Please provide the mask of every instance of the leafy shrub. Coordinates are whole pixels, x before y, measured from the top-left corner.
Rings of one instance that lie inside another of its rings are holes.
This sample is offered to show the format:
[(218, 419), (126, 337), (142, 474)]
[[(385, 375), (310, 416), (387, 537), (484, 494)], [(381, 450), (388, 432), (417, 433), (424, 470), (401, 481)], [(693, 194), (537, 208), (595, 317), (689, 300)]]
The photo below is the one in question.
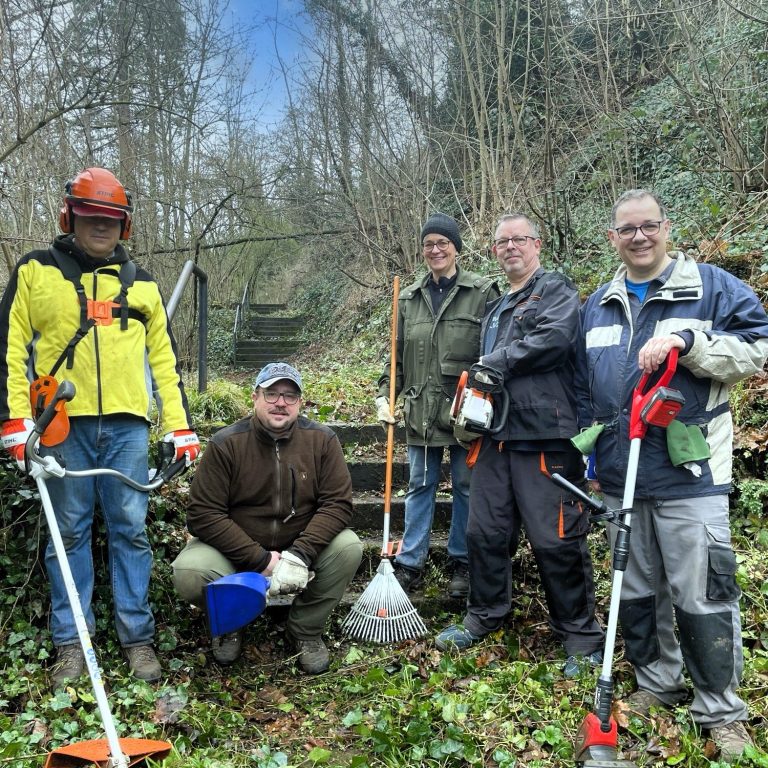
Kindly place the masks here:
[(232, 367), (234, 360), (234, 339), (233, 334), (234, 328), (235, 310), (221, 308), (214, 308), (209, 310), (208, 321), (209, 321), (207, 338), (208, 364), (211, 369), (218, 372)]
[(219, 426), (229, 424), (242, 418), (249, 413), (249, 388), (223, 379), (216, 379), (208, 382), (207, 389), (203, 392), (188, 390), (188, 397), (191, 419), (197, 430), (206, 425)]

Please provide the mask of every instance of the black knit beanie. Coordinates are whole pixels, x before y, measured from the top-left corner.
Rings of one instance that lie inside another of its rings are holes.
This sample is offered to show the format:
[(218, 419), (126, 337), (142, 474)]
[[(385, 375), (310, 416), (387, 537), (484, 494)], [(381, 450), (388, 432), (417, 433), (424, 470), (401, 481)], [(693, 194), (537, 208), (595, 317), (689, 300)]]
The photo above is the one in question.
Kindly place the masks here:
[(439, 234), (449, 239), (454, 245), (459, 254), (462, 249), (462, 240), (457, 222), (451, 217), (442, 213), (433, 213), (424, 224), (421, 230), (421, 240), (423, 241), (426, 235), (431, 234)]

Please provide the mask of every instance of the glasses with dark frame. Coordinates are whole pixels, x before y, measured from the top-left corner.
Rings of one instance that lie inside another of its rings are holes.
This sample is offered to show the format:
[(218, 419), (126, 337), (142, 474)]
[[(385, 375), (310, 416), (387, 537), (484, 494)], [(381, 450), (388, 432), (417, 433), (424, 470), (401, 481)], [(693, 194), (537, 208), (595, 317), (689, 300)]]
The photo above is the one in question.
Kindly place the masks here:
[(510, 243), (519, 248), (525, 246), (528, 240), (536, 240), (537, 238), (532, 236), (528, 236), (518, 235), (518, 236), (495, 239), (493, 245), (498, 249), (504, 249), (508, 247)]
[(263, 396), (265, 401), (270, 404), (274, 404), (278, 402), (281, 396), (282, 397), (286, 405), (295, 405), (300, 398), (300, 393), (294, 391), (282, 392), (273, 391), (266, 388), (263, 392)]
[(423, 243), (422, 247), (423, 253), (430, 253), (436, 246), (439, 251), (443, 252), (447, 250), (451, 243), (451, 241), (447, 239), (431, 242), (427, 242)]
[(646, 237), (658, 234), (665, 220), (644, 222), (642, 225), (636, 227), (630, 225), (612, 228), (617, 234), (620, 239), (625, 240), (629, 240), (634, 239), (639, 229)]

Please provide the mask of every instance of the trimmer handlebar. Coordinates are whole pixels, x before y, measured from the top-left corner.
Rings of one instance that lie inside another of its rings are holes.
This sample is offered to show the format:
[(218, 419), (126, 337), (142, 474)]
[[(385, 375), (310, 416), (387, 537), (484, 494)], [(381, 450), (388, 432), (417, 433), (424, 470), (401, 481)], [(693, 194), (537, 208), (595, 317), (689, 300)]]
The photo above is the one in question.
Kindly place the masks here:
[(550, 479), (562, 488), (577, 498), (592, 510), (590, 520), (601, 520), (614, 521), (618, 516), (618, 511), (610, 508), (602, 501), (590, 496), (558, 473), (553, 473), (549, 475)]
[(161, 443), (159, 447), (157, 465), (150, 474), (150, 482), (143, 484), (114, 469), (100, 468), (85, 470), (68, 470), (51, 456), (41, 456), (38, 450), (41, 437), (54, 418), (62, 404), (73, 399), (76, 391), (73, 383), (69, 381), (62, 381), (50, 401), (36, 421), (25, 446), (25, 457), (34, 477), (38, 473), (43, 473), (48, 476), (65, 477), (87, 477), (99, 475), (108, 475), (116, 477), (136, 490), (148, 492), (158, 489), (186, 468), (186, 459), (170, 463), (176, 453), (171, 443)]
[(57, 412), (63, 403), (71, 401), (75, 395), (75, 387), (73, 383), (69, 381), (63, 381), (58, 387), (50, 402), (45, 408), (39, 418), (36, 420), (33, 432), (39, 439), (53, 420)]
[(667, 355), (665, 368), (655, 383), (647, 389), (651, 374), (644, 373), (640, 379), (633, 393), (630, 419), (629, 434), (630, 439), (644, 438), (649, 424), (665, 427), (673, 420), (684, 404), (685, 400), (680, 392), (667, 387), (676, 371), (679, 352), (678, 348), (672, 348)]

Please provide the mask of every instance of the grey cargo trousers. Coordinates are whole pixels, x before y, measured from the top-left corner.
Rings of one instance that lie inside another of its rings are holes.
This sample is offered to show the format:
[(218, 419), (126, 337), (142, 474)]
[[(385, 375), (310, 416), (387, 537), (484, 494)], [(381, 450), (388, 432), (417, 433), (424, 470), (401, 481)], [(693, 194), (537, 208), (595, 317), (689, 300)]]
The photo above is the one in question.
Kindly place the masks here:
[[(635, 502), (631, 519), (630, 555), (623, 582), (619, 616), (628, 660), (633, 664), (639, 688), (650, 691), (667, 704), (676, 704), (688, 696), (682, 670), (684, 663), (693, 684), (694, 698), (690, 709), (694, 720), (703, 727), (713, 727), (748, 718), (746, 706), (736, 693), (743, 666), (739, 597), (741, 593), (735, 578), (736, 563), (731, 544), (727, 495)], [(621, 498), (606, 496), (606, 503), (613, 508), (621, 507)], [(609, 525), (609, 535), (613, 546), (616, 528)]]

